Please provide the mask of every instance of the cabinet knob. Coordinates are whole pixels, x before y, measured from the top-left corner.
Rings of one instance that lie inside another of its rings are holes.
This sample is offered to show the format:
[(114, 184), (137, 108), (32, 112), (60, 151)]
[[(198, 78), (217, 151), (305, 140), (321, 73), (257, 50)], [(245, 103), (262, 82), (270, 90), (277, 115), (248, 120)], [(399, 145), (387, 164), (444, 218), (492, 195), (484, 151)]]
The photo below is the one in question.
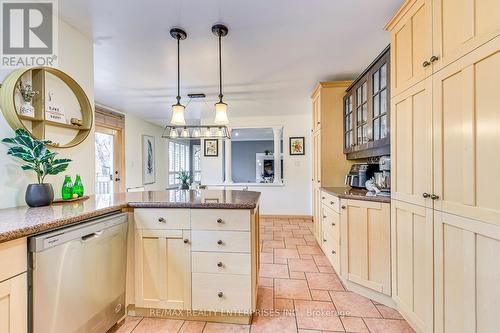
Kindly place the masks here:
[(322, 200), (326, 199), (324, 198), (326, 197), (322, 197)]
[(330, 204), (333, 205), (334, 203), (334, 201), (330, 201)]
[(190, 243), (189, 242), (189, 239), (185, 239), (182, 241), (186, 244)]
[(220, 298), (222, 298), (224, 296), (223, 293), (224, 292), (218, 292), (217, 296)]
[(334, 250), (331, 251), (332, 254), (336, 254), (336, 251)]
[(323, 239), (323, 242), (327, 242), (327, 239)]
[(430, 196), (430, 194), (425, 192), (422, 194), (423, 198), (429, 198)]
[(326, 219), (327, 216), (323, 215), (323, 219)]
[(317, 123), (319, 126), (320, 122), (320, 121), (318, 121)]
[(316, 181), (319, 183), (320, 183), (320, 180)]
[(342, 209), (346, 209), (346, 206), (344, 205), (341, 206)]
[(162, 223), (166, 223), (166, 221), (163, 217), (159, 217), (161, 218), (158, 218), (158, 222)]
[(432, 63), (438, 60), (440, 58), (437, 56), (433, 55), (429, 60), (430, 63)]
[(223, 263), (222, 262), (218, 262), (217, 265), (217, 267), (223, 267)]
[(337, 225), (335, 223), (331, 223), (332, 227), (333, 226)]
[(220, 218), (218, 218), (217, 221), (217, 223), (222, 224), (223, 222), (224, 221)]
[(433, 200), (437, 200), (440, 198), (438, 197), (440, 196), (434, 194), (430, 195), (430, 198)]
[(422, 64), (422, 65), (424, 68), (430, 66), (431, 64), (432, 63), (428, 61), (424, 61)]
[(223, 245), (223, 241), (222, 240), (218, 240), (217, 243), (219, 245)]

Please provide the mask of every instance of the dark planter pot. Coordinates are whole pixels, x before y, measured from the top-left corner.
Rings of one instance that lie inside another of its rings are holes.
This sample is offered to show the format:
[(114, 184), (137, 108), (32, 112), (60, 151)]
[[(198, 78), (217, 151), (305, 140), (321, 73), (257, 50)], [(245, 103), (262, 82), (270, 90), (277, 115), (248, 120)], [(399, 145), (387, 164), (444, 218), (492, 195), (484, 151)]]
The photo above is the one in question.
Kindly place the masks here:
[(51, 184), (29, 184), (26, 191), (25, 198), (26, 203), (31, 207), (36, 207), (47, 206), (52, 203), (54, 198), (54, 194), (53, 189)]
[(189, 184), (187, 183), (182, 183), (179, 187), (179, 189), (184, 190), (188, 190), (189, 188)]

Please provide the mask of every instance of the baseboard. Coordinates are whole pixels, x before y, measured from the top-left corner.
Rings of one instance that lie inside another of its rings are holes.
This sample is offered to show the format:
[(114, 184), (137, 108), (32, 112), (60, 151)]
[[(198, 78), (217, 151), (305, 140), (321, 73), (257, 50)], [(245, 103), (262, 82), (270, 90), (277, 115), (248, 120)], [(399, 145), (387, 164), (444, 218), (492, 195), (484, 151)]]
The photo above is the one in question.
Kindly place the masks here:
[(272, 219), (281, 219), (279, 218), (286, 219), (300, 219), (307, 220), (312, 222), (313, 217), (309, 215), (273, 215), (261, 214), (260, 216), (261, 218)]

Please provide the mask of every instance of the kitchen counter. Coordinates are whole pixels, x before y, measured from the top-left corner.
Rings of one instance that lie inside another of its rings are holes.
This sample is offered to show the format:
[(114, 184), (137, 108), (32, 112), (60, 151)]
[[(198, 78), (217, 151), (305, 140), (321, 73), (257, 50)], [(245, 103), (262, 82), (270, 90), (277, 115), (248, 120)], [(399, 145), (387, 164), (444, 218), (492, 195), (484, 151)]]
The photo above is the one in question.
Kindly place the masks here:
[(32, 235), (99, 216), (126, 208), (183, 208), (206, 209), (253, 209), (257, 207), (260, 196), (260, 192), (246, 191), (216, 190), (168, 190), (166, 191), (155, 191), (124, 193), (119, 193), (111, 195), (95, 195), (83, 201), (60, 203), (45, 207), (32, 208), (24, 206), (4, 209), (0, 209), (0, 243)]
[(347, 187), (323, 187), (320, 189), (330, 194), (338, 197), (344, 199), (363, 200), (368, 201), (372, 201), (386, 203), (390, 203), (391, 199), (389, 196), (375, 196), (373, 192), (370, 192), (365, 189), (358, 189)]

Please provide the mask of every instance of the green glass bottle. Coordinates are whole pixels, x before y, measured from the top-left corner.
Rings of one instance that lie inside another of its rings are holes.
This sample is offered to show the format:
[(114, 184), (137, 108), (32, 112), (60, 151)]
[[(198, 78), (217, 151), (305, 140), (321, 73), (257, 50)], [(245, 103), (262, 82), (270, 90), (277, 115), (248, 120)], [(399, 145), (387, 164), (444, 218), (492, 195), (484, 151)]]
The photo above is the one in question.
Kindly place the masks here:
[(66, 174), (61, 191), (62, 199), (65, 200), (71, 199), (73, 194), (73, 183), (70, 176)]
[(84, 188), (80, 175), (77, 174), (76, 177), (73, 187), (73, 194), (77, 194), (79, 196), (77, 197), (82, 197), (84, 194)]

